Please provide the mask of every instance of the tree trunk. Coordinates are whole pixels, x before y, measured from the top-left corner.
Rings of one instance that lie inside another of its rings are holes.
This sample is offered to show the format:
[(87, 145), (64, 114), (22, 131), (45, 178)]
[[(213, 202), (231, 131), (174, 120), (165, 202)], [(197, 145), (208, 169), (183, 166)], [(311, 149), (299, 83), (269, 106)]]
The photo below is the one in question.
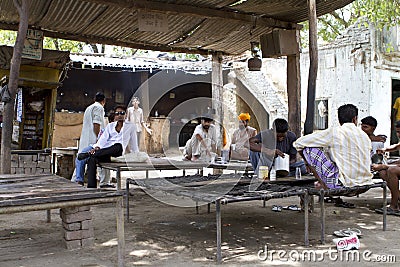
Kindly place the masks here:
[(11, 62), (9, 81), (8, 85), (11, 97), (11, 101), (4, 104), (3, 123), (1, 145), (1, 168), (0, 172), (3, 174), (11, 174), (11, 145), (13, 126), (14, 110), (14, 106), (16, 94), (18, 87), (18, 82), (20, 70), (21, 59), (24, 42), (27, 33), (28, 25), (28, 0), (13, 0), (14, 4), (18, 11), (20, 19), (16, 42), (14, 46), (13, 55)]
[(307, 99), (307, 106), (306, 119), (304, 127), (304, 136), (313, 132), (314, 124), (314, 117), (315, 99), (316, 83), (318, 67), (318, 56), (317, 33), (317, 27), (316, 4), (316, 0), (309, 0), (309, 46), (310, 62), (308, 82)]

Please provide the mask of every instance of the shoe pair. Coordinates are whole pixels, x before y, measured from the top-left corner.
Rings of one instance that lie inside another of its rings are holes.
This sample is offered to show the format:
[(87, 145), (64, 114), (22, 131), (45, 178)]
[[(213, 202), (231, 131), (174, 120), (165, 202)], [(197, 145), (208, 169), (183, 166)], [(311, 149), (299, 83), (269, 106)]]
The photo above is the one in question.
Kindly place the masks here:
[(83, 160), (91, 156), (91, 153), (89, 152), (81, 152), (83, 153), (79, 153), (77, 156), (78, 161), (79, 160)]
[(104, 184), (99, 186), (101, 187), (99, 188), (115, 188), (115, 185), (111, 184)]

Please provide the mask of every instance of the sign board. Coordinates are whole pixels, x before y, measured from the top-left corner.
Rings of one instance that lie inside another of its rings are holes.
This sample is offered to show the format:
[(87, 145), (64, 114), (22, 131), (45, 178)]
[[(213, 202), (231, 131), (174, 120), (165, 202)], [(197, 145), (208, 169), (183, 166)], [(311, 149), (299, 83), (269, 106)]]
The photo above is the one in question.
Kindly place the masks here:
[(156, 12), (149, 12), (141, 10), (138, 10), (138, 21), (139, 31), (163, 32), (168, 32), (168, 18), (167, 14), (160, 13)]
[(43, 32), (39, 30), (28, 29), (26, 37), (24, 43), (24, 47), (22, 53), (22, 57), (25, 58), (30, 59), (41, 60), (42, 56), (43, 44)]

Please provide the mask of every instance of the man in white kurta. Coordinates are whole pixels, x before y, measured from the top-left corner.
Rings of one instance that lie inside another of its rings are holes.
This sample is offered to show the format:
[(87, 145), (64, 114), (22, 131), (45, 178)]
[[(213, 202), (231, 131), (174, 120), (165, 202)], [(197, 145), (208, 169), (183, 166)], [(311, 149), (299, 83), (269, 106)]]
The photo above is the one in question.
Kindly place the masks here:
[(191, 138), (187, 142), (185, 146), (184, 153), (184, 159), (189, 160), (197, 160), (200, 158), (211, 158), (211, 152), (216, 152), (217, 136), (215, 127), (212, 123), (214, 119), (204, 116), (201, 120), (201, 124), (197, 125)]

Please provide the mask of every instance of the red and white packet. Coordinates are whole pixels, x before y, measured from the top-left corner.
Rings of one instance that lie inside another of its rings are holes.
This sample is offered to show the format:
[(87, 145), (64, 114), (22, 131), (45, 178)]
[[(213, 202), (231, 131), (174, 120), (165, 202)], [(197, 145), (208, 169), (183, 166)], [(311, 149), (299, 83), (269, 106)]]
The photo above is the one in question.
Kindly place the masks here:
[(333, 242), (336, 244), (337, 250), (344, 250), (359, 249), (360, 247), (360, 242), (358, 236), (355, 234), (351, 234), (350, 236), (341, 238), (337, 238), (333, 239)]

